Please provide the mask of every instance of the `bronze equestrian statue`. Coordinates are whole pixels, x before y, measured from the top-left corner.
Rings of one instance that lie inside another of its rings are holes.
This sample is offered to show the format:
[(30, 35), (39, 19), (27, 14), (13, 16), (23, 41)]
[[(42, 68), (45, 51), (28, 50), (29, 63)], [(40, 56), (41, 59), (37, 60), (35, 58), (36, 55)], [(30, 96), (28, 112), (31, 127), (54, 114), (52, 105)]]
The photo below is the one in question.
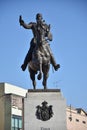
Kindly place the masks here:
[(53, 54), (49, 45), (48, 41), (52, 41), (52, 35), (50, 31), (50, 25), (47, 25), (43, 19), (41, 14), (39, 12), (36, 16), (36, 22), (31, 22), (28, 24), (27, 24), (23, 21), (22, 16), (20, 16), (19, 21), (21, 26), (22, 26), (26, 29), (31, 29), (33, 33), (33, 37), (30, 43), (30, 47), (28, 52), (24, 60), (24, 62), (21, 67), (24, 72), (27, 66), (27, 64), (29, 69), (30, 75), (30, 77), (32, 81), (34, 89), (36, 89), (36, 85), (35, 76), (39, 71), (38, 77), (37, 77), (39, 81), (42, 77), (42, 73), (43, 75), (43, 83), (42, 81), (45, 90), (46, 88), (47, 90), (47, 79), (49, 75), (50, 64), (52, 64), (54, 68), (56, 71), (60, 68), (60, 64), (56, 64), (56, 62), (54, 58)]

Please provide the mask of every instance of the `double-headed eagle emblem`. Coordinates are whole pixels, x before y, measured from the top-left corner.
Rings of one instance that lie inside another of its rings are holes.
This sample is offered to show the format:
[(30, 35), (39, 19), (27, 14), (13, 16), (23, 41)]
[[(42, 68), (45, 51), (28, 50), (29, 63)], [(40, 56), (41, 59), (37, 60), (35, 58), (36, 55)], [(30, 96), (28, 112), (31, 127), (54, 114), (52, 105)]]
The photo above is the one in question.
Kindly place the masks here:
[(50, 119), (53, 115), (53, 112), (52, 107), (54, 106), (50, 105), (48, 107), (47, 103), (48, 104), (46, 101), (42, 102), (42, 106), (39, 105), (35, 107), (37, 108), (36, 112), (36, 115), (37, 119), (44, 121), (46, 121)]

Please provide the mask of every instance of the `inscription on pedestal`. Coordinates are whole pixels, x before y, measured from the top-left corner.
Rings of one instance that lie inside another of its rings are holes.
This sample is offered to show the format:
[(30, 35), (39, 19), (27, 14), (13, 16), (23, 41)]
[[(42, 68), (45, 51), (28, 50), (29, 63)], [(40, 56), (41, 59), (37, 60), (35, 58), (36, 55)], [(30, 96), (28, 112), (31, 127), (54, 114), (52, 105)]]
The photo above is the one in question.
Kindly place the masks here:
[(45, 128), (41, 127), (41, 130), (50, 130), (50, 128)]

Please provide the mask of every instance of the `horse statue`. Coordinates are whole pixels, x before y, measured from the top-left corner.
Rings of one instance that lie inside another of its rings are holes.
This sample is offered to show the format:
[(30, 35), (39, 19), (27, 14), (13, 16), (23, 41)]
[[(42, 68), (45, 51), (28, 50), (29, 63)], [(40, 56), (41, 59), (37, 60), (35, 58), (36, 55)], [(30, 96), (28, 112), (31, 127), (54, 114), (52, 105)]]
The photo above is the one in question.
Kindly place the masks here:
[(33, 51), (32, 55), (32, 59), (29, 63), (28, 65), (28, 69), (30, 74), (30, 78), (31, 78), (34, 89), (36, 89), (36, 84), (35, 75), (39, 72), (38, 76), (37, 74), (37, 79), (40, 80), (41, 80), (41, 79), (43, 75), (43, 82), (42, 83), (44, 87), (44, 89), (47, 89), (47, 80), (49, 75), (50, 63), (50, 55), (48, 51), (46, 50), (48, 45), (46, 44), (48, 44), (47, 41), (45, 41), (41, 43), (41, 45), (35, 47), (35, 49)]
[(50, 23), (48, 26), (43, 19), (42, 15), (38, 13), (36, 16), (36, 22), (31, 22), (28, 24), (26, 24), (22, 18), (22, 16), (19, 17), (19, 21), (20, 25), (24, 27), (26, 29), (31, 29), (33, 33), (33, 37), (34, 36), (32, 40), (31, 41), (30, 48), (25, 58), (24, 62), (21, 67), (24, 72), (28, 64), (28, 68), (30, 75), (30, 77), (32, 81), (34, 89), (36, 89), (36, 83), (35, 76), (39, 71), (39, 73), (37, 77), (38, 80), (42, 80), (41, 79), (43, 75), (43, 81), (42, 83), (44, 87), (44, 89), (47, 89), (47, 81), (49, 74), (50, 65), (51, 63), (56, 71), (57, 69), (61, 67), (60, 66), (59, 64), (56, 64), (56, 62), (49, 45), (48, 42), (48, 41), (52, 41), (52, 35), (50, 31)]

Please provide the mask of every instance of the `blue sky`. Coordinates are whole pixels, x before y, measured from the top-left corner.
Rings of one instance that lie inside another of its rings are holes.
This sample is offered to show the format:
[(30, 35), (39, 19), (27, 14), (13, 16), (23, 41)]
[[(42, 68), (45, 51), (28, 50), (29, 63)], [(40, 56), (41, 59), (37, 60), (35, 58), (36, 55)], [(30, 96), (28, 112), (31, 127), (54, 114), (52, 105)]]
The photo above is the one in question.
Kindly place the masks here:
[[(24, 73), (20, 67), (29, 48), (29, 43), (32, 37), (32, 33), (31, 30), (27, 30), (23, 28), (19, 25), (19, 15), (22, 15), (23, 18), (26, 23), (33, 21), (35, 22), (35, 18), (37, 13), (42, 13), (44, 19), (45, 19), (46, 23), (51, 24), (51, 31), (53, 35), (53, 40), (50, 44), (53, 53), (56, 60), (61, 66), (60, 70), (56, 72), (52, 70), (52, 66), (51, 66), (49, 74), (48, 84), (48, 88), (57, 88), (61, 89), (63, 95), (66, 99), (67, 103), (67, 105), (71, 105), (70, 104), (74, 107), (80, 107), (86, 110), (87, 110), (87, 4), (86, 0), (32, 0), (1, 0), (0, 3), (0, 82), (6, 82), (26, 89), (33, 88), (31, 80), (30, 80), (28, 71), (27, 69)], [(42, 83), (42, 79), (41, 81), (37, 81), (37, 88), (43, 88)]]

